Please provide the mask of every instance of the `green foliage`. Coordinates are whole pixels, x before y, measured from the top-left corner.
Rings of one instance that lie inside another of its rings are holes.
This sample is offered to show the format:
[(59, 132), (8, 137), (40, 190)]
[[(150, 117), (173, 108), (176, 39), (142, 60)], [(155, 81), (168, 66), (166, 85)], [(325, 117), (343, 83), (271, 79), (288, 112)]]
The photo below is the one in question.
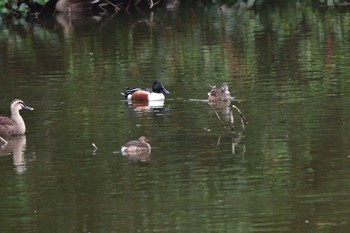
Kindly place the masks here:
[(0, 0), (0, 19), (2, 18), (15, 17), (15, 18), (26, 17), (29, 13), (32, 7), (36, 4), (37, 4), (43, 7), (44, 5), (50, 1), (51, 0), (31, 0), (27, 1), (9, 0)]
[(18, 3), (18, 1), (14, 0), (0, 0), (0, 16), (1, 18), (5, 18), (9, 16), (20, 17), (27, 14), (29, 9), (27, 5), (24, 3)]
[(34, 2), (39, 4), (43, 6), (44, 5), (50, 1), (48, 0), (34, 0)]

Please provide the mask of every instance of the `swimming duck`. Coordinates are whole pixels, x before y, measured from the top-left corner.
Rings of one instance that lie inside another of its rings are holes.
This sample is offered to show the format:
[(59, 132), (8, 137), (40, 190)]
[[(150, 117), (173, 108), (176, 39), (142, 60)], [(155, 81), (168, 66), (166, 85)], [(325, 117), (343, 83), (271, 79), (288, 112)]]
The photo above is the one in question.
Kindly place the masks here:
[(228, 89), (229, 89), (226, 83), (223, 83), (220, 89), (216, 88), (216, 86), (212, 86), (212, 88), (208, 93), (208, 99), (210, 102), (221, 101), (228, 101), (232, 100), (232, 98)]
[(22, 117), (19, 113), (20, 110), (34, 110), (34, 109), (26, 105), (25, 104), (22, 100), (16, 99), (11, 102), (10, 108), (11, 110), (11, 118), (3, 116), (0, 116), (0, 137), (6, 137), (14, 135), (24, 135), (26, 130), (25, 122), (24, 121)]
[(163, 85), (159, 80), (155, 80), (152, 85), (152, 91), (146, 90), (148, 89), (136, 88), (127, 88), (125, 93), (121, 93), (126, 99), (134, 101), (162, 101), (166, 98), (165, 97), (163, 93), (167, 94), (171, 94), (170, 93)]
[(151, 147), (146, 137), (145, 136), (141, 136), (138, 140), (130, 141), (120, 148), (123, 155), (132, 154), (141, 154), (150, 153), (151, 151)]

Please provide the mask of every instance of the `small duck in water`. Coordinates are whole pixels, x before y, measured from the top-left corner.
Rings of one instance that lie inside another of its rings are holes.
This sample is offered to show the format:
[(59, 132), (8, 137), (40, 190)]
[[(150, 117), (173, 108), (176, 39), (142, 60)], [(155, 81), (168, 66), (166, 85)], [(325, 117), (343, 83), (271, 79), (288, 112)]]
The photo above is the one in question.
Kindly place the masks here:
[(148, 89), (138, 88), (127, 88), (125, 93), (121, 93), (126, 99), (134, 101), (164, 101), (165, 97), (164, 94), (170, 94), (170, 93), (163, 85), (159, 80), (155, 80), (152, 85), (152, 91), (146, 90)]
[(208, 98), (209, 102), (224, 101), (228, 101), (232, 100), (232, 98), (230, 94), (229, 89), (226, 83), (223, 83), (220, 89), (216, 88), (216, 86), (212, 86), (211, 90), (208, 93)]
[(10, 108), (11, 110), (11, 118), (3, 116), (0, 116), (0, 137), (7, 137), (15, 135), (24, 135), (26, 131), (26, 128), (25, 123), (22, 117), (19, 113), (20, 110), (34, 110), (34, 109), (26, 105), (25, 104), (22, 100), (16, 99), (11, 102)]
[(123, 155), (132, 154), (146, 154), (151, 152), (151, 147), (146, 137), (145, 136), (141, 136), (138, 140), (130, 141), (120, 148)]

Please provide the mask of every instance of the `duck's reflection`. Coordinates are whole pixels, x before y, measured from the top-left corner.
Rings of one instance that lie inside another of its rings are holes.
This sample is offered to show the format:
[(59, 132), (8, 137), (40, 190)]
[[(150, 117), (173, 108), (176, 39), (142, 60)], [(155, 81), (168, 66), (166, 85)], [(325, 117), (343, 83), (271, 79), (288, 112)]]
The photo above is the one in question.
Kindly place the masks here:
[(122, 153), (122, 155), (126, 157), (128, 160), (136, 162), (146, 162), (150, 160), (150, 153), (143, 153), (130, 152), (126, 153)]
[(154, 101), (134, 101), (128, 100), (127, 102), (129, 107), (133, 109), (134, 111), (139, 112), (160, 112), (164, 110), (164, 100)]
[(7, 138), (6, 137), (7, 144), (5, 144), (1, 145), (0, 150), (0, 156), (7, 156), (12, 154), (13, 158), (13, 162), (16, 167), (16, 169), (18, 173), (22, 173), (26, 171), (26, 162), (24, 157), (24, 153), (26, 149), (26, 138), (25, 134), (20, 136), (15, 136)]
[(170, 11), (177, 10), (179, 8), (180, 4), (180, 0), (167, 0), (165, 4), (165, 8)]
[(101, 18), (97, 16), (95, 17), (90, 17), (84, 14), (78, 12), (74, 14), (58, 13), (55, 16), (56, 21), (60, 24), (65, 34), (69, 34), (79, 29), (79, 31), (85, 32), (93, 30), (98, 26), (101, 20)]

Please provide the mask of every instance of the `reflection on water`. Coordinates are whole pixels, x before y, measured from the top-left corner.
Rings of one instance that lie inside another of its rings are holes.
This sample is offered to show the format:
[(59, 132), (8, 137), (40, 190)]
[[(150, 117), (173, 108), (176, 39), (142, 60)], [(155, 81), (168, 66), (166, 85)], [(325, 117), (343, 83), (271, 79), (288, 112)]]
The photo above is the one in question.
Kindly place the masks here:
[[(231, 145), (232, 155), (236, 155), (236, 146), (241, 143), (241, 142), (244, 137), (244, 131), (247, 123), (246, 119), (239, 109), (234, 105), (233, 106), (232, 101), (217, 101), (213, 102), (208, 103), (217, 117), (218, 121), (222, 124), (223, 128), (226, 132), (227, 135), (231, 135)], [(236, 112), (240, 113), (238, 116), (241, 123), (239, 127), (235, 126), (235, 117), (233, 111), (235, 112), (235, 115), (237, 115)], [(238, 154), (243, 157), (244, 157), (245, 150), (245, 146), (246, 145), (242, 144), (243, 150)], [(218, 147), (221, 143), (221, 134), (216, 142)]]
[(140, 161), (141, 162), (145, 162), (150, 160), (150, 153), (127, 153), (122, 155), (125, 156), (128, 160), (136, 162)]
[[(235, 133), (232, 132), (231, 135), (231, 147), (232, 155), (240, 156), (240, 157), (244, 158), (245, 151), (246, 151), (244, 142), (242, 141), (244, 138), (244, 134), (243, 132)], [(217, 146), (220, 146), (221, 144), (222, 135), (219, 135), (217, 141)], [(238, 146), (242, 148), (237, 153), (236, 147)]]
[(102, 19), (98, 17), (88, 17), (82, 13), (76, 12), (72, 13), (74, 14), (60, 13), (55, 14), (55, 18), (56, 20), (62, 28), (63, 33), (67, 34), (72, 33), (77, 30), (80, 31), (96, 29), (98, 27), (93, 27), (98, 25)]
[[(348, 232), (350, 211), (349, 158), (350, 118), (349, 37), (350, 14), (345, 11), (316, 9), (303, 2), (284, 1), (285, 7), (278, 7), (276, 3), (253, 11), (226, 6), (220, 7), (201, 1), (193, 1), (173, 11), (154, 9), (152, 15), (148, 12), (123, 15), (96, 22), (91, 19), (59, 19), (53, 22), (12, 27), (0, 24), (0, 72), (0, 99), (6, 103), (18, 95), (39, 107), (35, 113), (26, 115), (28, 145), (25, 152), (25, 137), (1, 147), (0, 192), (0, 230), (6, 232), (47, 232), (56, 228), (63, 232), (148, 232), (161, 231), (196, 232)], [(142, 105), (125, 101), (120, 94), (126, 86), (147, 85), (155, 79), (161, 79), (171, 91), (171, 96), (161, 103)], [(123, 157), (119, 151), (131, 132), (133, 138), (144, 134), (152, 140), (152, 154)], [(226, 82), (236, 101), (207, 104), (208, 84)], [(34, 147), (36, 154), (36, 160), (27, 164), (25, 156)], [(15, 173), (10, 153), (17, 168), (27, 171)], [(234, 106), (250, 121), (248, 125)]]
[(24, 135), (20, 136), (15, 136), (7, 138), (6, 137), (7, 143), (8, 144), (2, 145), (1, 144), (0, 151), (0, 156), (12, 156), (13, 158), (13, 162), (16, 167), (17, 173), (21, 173), (26, 171), (26, 162), (25, 158), (24, 153), (26, 149), (26, 137), (27, 136)]
[(234, 127), (234, 119), (231, 106), (231, 101), (217, 101), (215, 102), (209, 102), (209, 104), (213, 110), (213, 114), (214, 112), (215, 114), (224, 127), (228, 127), (229, 129), (233, 129)]
[(149, 112), (162, 111), (164, 107), (164, 100), (156, 101), (151, 101), (147, 102), (141, 101), (133, 101), (129, 100), (127, 101), (130, 108), (131, 107), (134, 111)]

